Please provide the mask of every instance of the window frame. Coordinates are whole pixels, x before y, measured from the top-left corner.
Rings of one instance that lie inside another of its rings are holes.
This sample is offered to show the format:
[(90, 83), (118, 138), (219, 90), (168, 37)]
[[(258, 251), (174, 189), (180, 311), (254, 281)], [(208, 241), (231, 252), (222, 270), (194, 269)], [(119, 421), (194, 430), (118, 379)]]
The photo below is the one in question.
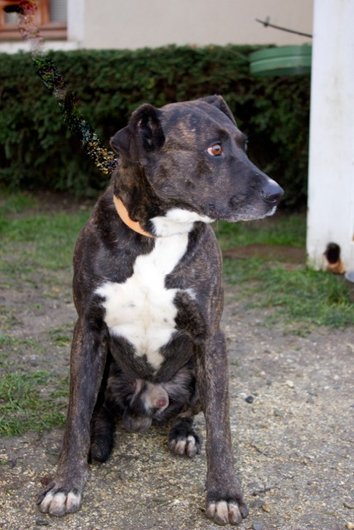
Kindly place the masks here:
[[(66, 23), (50, 21), (49, 0), (38, 0), (38, 6), (36, 14), (36, 21), (42, 37), (49, 40), (67, 40), (67, 25)], [(4, 7), (15, 4), (10, 0), (0, 0), (0, 41), (16, 41), (21, 40), (21, 36), (19, 32), (17, 24), (5, 24), (5, 16)]]

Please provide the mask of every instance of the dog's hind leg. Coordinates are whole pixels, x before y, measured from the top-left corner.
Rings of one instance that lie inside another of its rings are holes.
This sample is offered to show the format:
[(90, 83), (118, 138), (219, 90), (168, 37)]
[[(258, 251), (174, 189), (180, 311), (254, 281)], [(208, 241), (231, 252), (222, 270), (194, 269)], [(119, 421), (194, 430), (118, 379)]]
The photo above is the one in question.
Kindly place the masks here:
[(91, 327), (89, 323), (79, 320), (75, 327), (72, 346), (71, 359), (70, 397), (67, 421), (62, 450), (55, 478), (40, 495), (37, 502), (41, 511), (53, 515), (60, 516), (77, 511), (80, 507), (83, 488), (85, 484), (88, 472), (88, 457), (90, 446), (90, 431), (92, 416), (104, 371), (106, 356), (106, 348), (103, 342), (101, 334)]
[(101, 408), (94, 413), (91, 426), (91, 438), (90, 459), (100, 462), (104, 462), (107, 461), (111, 454), (114, 444), (115, 421), (114, 417), (104, 404)]
[(107, 399), (107, 389), (108, 379), (111, 372), (112, 360), (111, 354), (108, 350), (104, 373), (101, 384), (101, 386), (93, 414), (91, 424), (91, 441), (89, 459), (90, 463), (93, 460), (100, 462), (104, 462), (107, 461), (111, 454), (114, 444), (115, 427), (117, 414), (116, 407), (112, 406)]
[(191, 458), (200, 453), (201, 445), (201, 438), (195, 431), (193, 427), (193, 417), (180, 416), (177, 420), (175, 424), (169, 432), (168, 445), (172, 453), (179, 455), (185, 455)]

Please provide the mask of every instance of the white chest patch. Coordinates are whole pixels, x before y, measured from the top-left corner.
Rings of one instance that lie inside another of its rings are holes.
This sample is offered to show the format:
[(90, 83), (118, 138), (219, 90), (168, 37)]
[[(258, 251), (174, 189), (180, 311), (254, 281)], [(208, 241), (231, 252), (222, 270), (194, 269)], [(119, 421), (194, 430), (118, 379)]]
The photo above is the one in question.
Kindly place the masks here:
[(152, 252), (147, 255), (138, 256), (134, 264), (133, 275), (123, 283), (106, 282), (97, 289), (96, 293), (104, 298), (103, 305), (105, 309), (105, 321), (112, 336), (122, 337), (129, 341), (134, 347), (138, 356), (146, 355), (148, 361), (155, 370), (159, 368), (164, 359), (159, 350), (163, 346), (167, 344), (176, 328), (175, 321), (177, 310), (173, 302), (177, 289), (165, 289), (165, 276), (172, 272), (185, 253), (188, 243), (188, 232), (156, 239)]

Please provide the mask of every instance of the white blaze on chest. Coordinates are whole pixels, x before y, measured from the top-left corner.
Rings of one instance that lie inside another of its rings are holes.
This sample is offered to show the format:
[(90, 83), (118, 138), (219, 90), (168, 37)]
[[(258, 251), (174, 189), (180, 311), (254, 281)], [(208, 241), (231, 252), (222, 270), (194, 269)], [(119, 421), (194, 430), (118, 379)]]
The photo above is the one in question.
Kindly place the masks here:
[(176, 328), (175, 323), (177, 309), (173, 302), (178, 289), (165, 289), (165, 277), (172, 272), (185, 253), (188, 243), (188, 232), (180, 234), (156, 239), (152, 252), (147, 255), (139, 255), (134, 263), (133, 275), (123, 283), (106, 282), (97, 289), (96, 293), (104, 298), (103, 305), (105, 309), (105, 315), (104, 319), (112, 336), (122, 337), (129, 341), (134, 347), (138, 356), (146, 355), (148, 361), (156, 371), (164, 360), (159, 350), (163, 346), (167, 344)]

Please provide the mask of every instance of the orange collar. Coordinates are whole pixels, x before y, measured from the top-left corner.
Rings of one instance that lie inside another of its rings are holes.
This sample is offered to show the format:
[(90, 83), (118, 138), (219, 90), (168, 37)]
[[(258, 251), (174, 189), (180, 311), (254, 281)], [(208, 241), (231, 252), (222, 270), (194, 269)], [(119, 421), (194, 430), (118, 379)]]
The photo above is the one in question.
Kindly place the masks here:
[(121, 199), (114, 195), (113, 194), (113, 199), (116, 210), (120, 218), (126, 226), (137, 233), (150, 238), (154, 238), (155, 236), (149, 233), (142, 228), (139, 222), (131, 219), (127, 210)]

